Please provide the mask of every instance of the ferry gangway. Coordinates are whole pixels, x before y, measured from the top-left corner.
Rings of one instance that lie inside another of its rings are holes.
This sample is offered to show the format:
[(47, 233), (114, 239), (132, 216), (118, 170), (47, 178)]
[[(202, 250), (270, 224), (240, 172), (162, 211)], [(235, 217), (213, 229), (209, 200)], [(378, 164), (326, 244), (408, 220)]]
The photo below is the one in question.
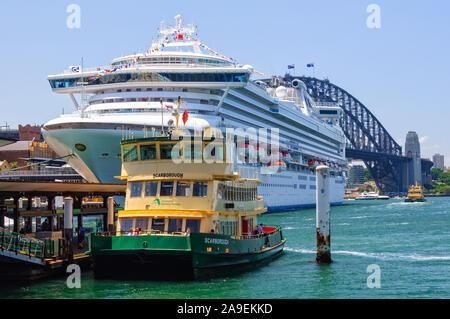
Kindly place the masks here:
[(2, 256), (36, 264), (45, 265), (46, 249), (46, 245), (45, 241), (44, 241), (20, 234), (1, 228), (0, 229), (0, 256)]

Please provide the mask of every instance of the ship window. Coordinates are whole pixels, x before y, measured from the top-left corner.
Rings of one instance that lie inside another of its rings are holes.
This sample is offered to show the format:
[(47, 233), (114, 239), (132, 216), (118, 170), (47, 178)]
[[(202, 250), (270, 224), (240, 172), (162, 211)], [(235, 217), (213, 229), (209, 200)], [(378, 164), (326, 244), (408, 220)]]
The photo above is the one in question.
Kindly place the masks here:
[(153, 197), (157, 195), (157, 190), (158, 182), (145, 182), (145, 189), (144, 196), (147, 197)]
[(133, 219), (131, 218), (121, 218), (120, 221), (120, 231), (122, 232), (126, 232), (130, 231), (130, 228), (132, 231), (133, 223)]
[(164, 232), (165, 224), (165, 219), (163, 218), (158, 219), (152, 218), (152, 224), (151, 226), (152, 230), (156, 230), (159, 231)]
[(176, 196), (190, 197), (190, 183), (188, 182), (177, 182), (176, 189)]
[(169, 181), (167, 182), (161, 182), (160, 195), (161, 196), (172, 196), (173, 192), (173, 186), (174, 182), (173, 181)]
[(196, 163), (201, 163), (203, 158), (202, 151), (202, 144), (200, 143), (184, 143), (183, 146), (183, 157), (185, 161), (185, 162), (189, 162), (193, 161)]
[(173, 154), (172, 149), (174, 147), (175, 143), (163, 143), (165, 144), (160, 144), (160, 159), (171, 159), (177, 156), (175, 155), (177, 154)]
[(141, 228), (142, 231), (147, 231), (148, 229), (148, 218), (136, 218), (135, 223), (135, 228)]
[(123, 161), (126, 162), (133, 161), (137, 161), (138, 159), (137, 145), (133, 145), (131, 146), (124, 146), (123, 149)]
[(207, 163), (214, 162), (221, 163), (224, 161), (224, 157), (223, 144), (215, 143), (207, 143), (209, 144), (205, 144), (204, 156)]
[(188, 229), (190, 233), (196, 233), (200, 232), (200, 226), (201, 220), (199, 219), (186, 219), (186, 232), (188, 232)]
[(181, 232), (182, 230), (182, 219), (180, 218), (169, 218), (168, 221), (168, 231), (169, 233), (174, 232)]
[(131, 182), (130, 185), (130, 197), (141, 197), (142, 193), (143, 183), (141, 182)]
[(154, 160), (157, 158), (156, 151), (156, 145), (154, 144), (147, 144), (145, 145), (140, 145), (140, 152), (141, 160)]
[(224, 185), (222, 183), (218, 183), (218, 187), (217, 196), (218, 199), (222, 199), (224, 196), (223, 197), (224, 191)]
[(198, 197), (206, 197), (207, 195), (207, 182), (194, 182), (193, 185), (193, 196)]

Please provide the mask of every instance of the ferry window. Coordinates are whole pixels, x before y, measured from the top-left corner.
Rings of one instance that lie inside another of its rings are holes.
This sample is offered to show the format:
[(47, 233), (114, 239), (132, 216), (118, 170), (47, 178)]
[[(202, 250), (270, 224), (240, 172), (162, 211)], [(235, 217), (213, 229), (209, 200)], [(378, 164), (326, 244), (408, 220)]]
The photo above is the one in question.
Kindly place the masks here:
[(144, 196), (147, 197), (153, 197), (157, 195), (157, 190), (158, 182), (145, 182), (145, 187)]
[(142, 193), (143, 183), (141, 182), (131, 182), (130, 185), (130, 197), (141, 197)]
[(171, 159), (177, 155), (175, 154), (173, 154), (172, 151), (173, 146), (174, 148), (175, 143), (163, 143), (165, 144), (160, 144), (160, 159)]
[(157, 156), (156, 153), (156, 145), (154, 144), (147, 144), (145, 145), (140, 145), (140, 152), (141, 160), (155, 160)]
[(177, 182), (176, 189), (176, 196), (180, 196), (189, 197), (190, 195), (190, 182)]
[(133, 219), (131, 218), (121, 218), (120, 221), (120, 231), (123, 232), (128, 232), (131, 228), (132, 230), (133, 224)]
[(135, 223), (135, 228), (141, 228), (142, 231), (147, 231), (148, 229), (148, 218), (136, 218)]
[(200, 232), (200, 226), (201, 220), (199, 219), (186, 219), (186, 231), (187, 231), (189, 227), (191, 233), (196, 233)]
[(224, 158), (223, 144), (215, 143), (207, 143), (209, 144), (205, 144), (204, 154), (205, 160), (206, 161), (223, 162)]
[(207, 195), (207, 182), (194, 182), (193, 185), (193, 196), (198, 197), (206, 197)]
[(167, 182), (161, 182), (160, 195), (161, 196), (172, 196), (173, 194), (173, 186), (174, 182), (173, 181), (169, 181)]
[(165, 219), (163, 218), (158, 219), (152, 218), (152, 222), (151, 229), (159, 231), (164, 232), (165, 226)]
[(133, 161), (137, 161), (138, 159), (137, 145), (132, 145), (130, 146), (124, 146), (123, 149), (123, 160), (126, 162)]
[(218, 199), (222, 199), (223, 197), (224, 189), (224, 185), (222, 183), (218, 183), (218, 187), (217, 196)]
[(202, 161), (203, 155), (202, 148), (202, 144), (200, 143), (183, 143), (183, 157), (186, 163), (187, 162), (193, 162), (197, 163)]
[(169, 233), (174, 232), (181, 232), (182, 230), (182, 219), (180, 218), (169, 218), (168, 221), (168, 231)]

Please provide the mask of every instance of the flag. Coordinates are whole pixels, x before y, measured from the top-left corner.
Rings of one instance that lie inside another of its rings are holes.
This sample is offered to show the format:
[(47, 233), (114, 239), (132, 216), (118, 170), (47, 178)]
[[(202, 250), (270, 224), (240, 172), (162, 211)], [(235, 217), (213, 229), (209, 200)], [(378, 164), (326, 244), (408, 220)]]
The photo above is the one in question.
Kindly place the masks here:
[(314, 63), (310, 63), (305, 66), (309, 67), (314, 67)]
[(290, 64), (292, 65), (288, 65), (288, 69), (294, 69), (295, 68), (295, 64)]
[(182, 118), (184, 125), (185, 125), (188, 119), (188, 113), (186, 108), (182, 116)]

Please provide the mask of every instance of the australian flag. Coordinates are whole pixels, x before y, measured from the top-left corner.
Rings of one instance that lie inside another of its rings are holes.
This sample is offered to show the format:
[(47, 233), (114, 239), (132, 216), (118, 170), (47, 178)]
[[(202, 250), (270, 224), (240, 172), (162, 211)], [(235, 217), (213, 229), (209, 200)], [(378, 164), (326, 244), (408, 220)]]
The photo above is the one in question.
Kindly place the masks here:
[(292, 65), (288, 65), (288, 69), (294, 69), (295, 68), (295, 64), (290, 64)]
[(310, 67), (314, 67), (314, 63), (309, 63), (305, 66)]

